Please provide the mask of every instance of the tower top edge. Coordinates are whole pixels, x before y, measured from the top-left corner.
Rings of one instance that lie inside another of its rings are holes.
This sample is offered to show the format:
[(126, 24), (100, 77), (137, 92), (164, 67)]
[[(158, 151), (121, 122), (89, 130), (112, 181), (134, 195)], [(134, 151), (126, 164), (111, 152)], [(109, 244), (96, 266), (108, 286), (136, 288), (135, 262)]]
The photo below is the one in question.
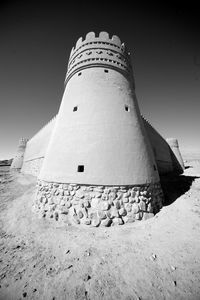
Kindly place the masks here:
[(70, 58), (78, 49), (86, 44), (91, 44), (96, 42), (100, 43), (104, 43), (109, 44), (117, 48), (123, 50), (121, 51), (125, 50), (125, 44), (121, 42), (120, 38), (116, 35), (113, 35), (110, 37), (109, 33), (105, 32), (107, 31), (102, 31), (98, 34), (94, 34), (96, 33), (92, 31), (86, 34), (85, 38), (81, 37), (77, 40), (76, 44), (72, 49), (70, 54)]

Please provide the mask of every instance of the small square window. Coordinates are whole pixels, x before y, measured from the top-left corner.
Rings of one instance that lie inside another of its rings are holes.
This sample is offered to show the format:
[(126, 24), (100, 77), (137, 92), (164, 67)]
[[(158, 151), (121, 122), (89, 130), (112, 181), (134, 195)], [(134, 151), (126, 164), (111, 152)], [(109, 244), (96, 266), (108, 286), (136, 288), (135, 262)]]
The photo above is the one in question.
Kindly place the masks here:
[(129, 112), (130, 111), (130, 107), (127, 105), (125, 105), (125, 111)]
[(103, 70), (105, 71), (103, 72), (108, 73), (108, 70), (106, 69)]
[(73, 109), (74, 112), (78, 110), (78, 106), (75, 106)]
[(79, 72), (78, 75), (79, 76), (83, 73), (81, 72)]
[(77, 171), (80, 172), (84, 172), (84, 165), (78, 165), (78, 167)]

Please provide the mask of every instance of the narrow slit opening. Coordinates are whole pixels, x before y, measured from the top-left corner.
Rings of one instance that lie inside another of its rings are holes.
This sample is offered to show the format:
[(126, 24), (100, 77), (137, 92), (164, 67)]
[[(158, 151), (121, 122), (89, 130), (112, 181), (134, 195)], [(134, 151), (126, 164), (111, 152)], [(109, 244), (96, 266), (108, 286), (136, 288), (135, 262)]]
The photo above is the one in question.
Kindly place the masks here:
[(77, 111), (78, 110), (78, 106), (74, 106), (76, 107), (73, 107), (73, 112)]
[(77, 171), (80, 172), (84, 172), (84, 165), (78, 165), (78, 167)]
[(125, 105), (125, 111), (129, 112), (130, 111), (130, 107), (127, 105)]

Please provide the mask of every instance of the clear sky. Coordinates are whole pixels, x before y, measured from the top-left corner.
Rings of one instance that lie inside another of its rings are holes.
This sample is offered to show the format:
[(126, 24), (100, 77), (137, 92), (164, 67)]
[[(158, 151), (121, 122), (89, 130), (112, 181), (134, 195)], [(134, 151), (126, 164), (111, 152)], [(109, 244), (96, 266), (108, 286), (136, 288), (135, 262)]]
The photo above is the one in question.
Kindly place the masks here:
[(61, 101), (64, 88), (64, 81), (70, 50), (80, 36), (85, 36), (88, 31), (107, 31), (111, 35), (116, 34), (127, 45), (131, 53), (136, 86), (136, 92), (141, 112), (151, 123), (164, 138), (171, 137), (178, 138), (181, 149), (186, 150), (200, 151), (200, 30), (199, 9), (191, 1), (186, 4), (178, 4), (167, 2), (161, 5), (152, 5), (138, 4), (121, 1), (110, 2), (96, 1), (91, 2), (87, 1), (70, 1), (70, 6), (68, 1), (22, 1), (1, 1), (0, 12), (0, 150), (0, 159), (12, 158), (15, 153), (19, 138), (24, 137), (30, 138), (57, 113)]

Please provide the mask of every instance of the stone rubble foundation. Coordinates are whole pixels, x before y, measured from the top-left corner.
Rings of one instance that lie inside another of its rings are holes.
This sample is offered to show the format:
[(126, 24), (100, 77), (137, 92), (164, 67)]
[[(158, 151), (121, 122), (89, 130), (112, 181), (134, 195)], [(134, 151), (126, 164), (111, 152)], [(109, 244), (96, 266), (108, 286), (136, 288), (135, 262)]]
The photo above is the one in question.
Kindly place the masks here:
[(68, 184), (48, 182), (38, 180), (37, 187), (37, 194), (33, 206), (33, 210), (38, 213), (40, 217), (52, 219), (66, 223), (71, 221), (76, 224), (80, 224), (91, 225), (96, 227), (100, 225), (107, 227), (111, 225), (120, 225), (133, 222), (139, 220), (146, 220), (154, 216), (161, 208), (163, 204), (163, 194), (160, 183), (134, 186), (96, 186), (88, 185)]

